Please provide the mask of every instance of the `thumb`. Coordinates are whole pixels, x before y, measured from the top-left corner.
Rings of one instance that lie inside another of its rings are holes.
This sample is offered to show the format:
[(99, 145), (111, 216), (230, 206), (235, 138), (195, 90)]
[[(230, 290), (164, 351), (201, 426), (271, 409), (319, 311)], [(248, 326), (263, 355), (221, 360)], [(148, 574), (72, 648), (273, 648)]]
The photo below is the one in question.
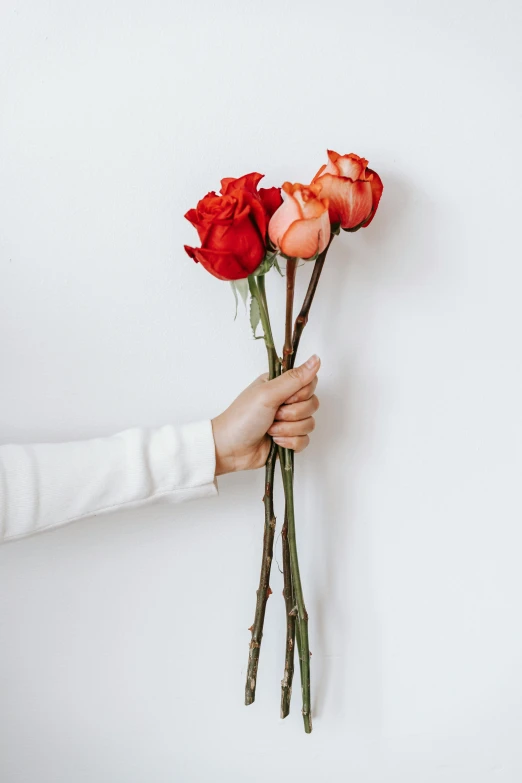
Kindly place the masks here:
[(282, 374), (276, 378), (267, 382), (265, 388), (265, 392), (267, 404), (274, 407), (277, 407), (282, 404), (290, 397), (312, 381), (318, 372), (320, 365), (320, 360), (318, 356), (312, 355), (305, 363)]

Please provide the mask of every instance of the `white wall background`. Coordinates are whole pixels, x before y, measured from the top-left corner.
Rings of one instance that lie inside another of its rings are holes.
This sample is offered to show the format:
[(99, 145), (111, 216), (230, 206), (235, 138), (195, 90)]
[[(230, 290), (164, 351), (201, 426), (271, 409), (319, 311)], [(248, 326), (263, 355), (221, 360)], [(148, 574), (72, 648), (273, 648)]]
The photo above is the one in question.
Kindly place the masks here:
[[(303, 734), (297, 690), (290, 719), (278, 719), (284, 626), (281, 575), (274, 568), (256, 705), (242, 706), (245, 667), (260, 556), (262, 472), (223, 478), (219, 498), (167, 511), (100, 518), (0, 549), (0, 777), (3, 783), (163, 783), (351, 780), (360, 783), (519, 783), (522, 775), (521, 475), (522, 453), (521, 267), (520, 262), (521, 8), (514, 0), (413, 2), (211, 2), (4, 0), (0, 14), (0, 437), (3, 442), (72, 439), (215, 415), (265, 366), (264, 347), (252, 341), (245, 317), (234, 322), (231, 292), (184, 256), (182, 245), (195, 239), (182, 213), (223, 177), (259, 169), (270, 184), (309, 179), (323, 162), (326, 147), (364, 154), (383, 177), (386, 192), (372, 228), (336, 240), (301, 349), (322, 355), (321, 407), (311, 449), (298, 460), (299, 541), (311, 628), (315, 723), (311, 737)], [(283, 280), (270, 278), (272, 306), (282, 310)], [(298, 273), (301, 295), (311, 270)]]

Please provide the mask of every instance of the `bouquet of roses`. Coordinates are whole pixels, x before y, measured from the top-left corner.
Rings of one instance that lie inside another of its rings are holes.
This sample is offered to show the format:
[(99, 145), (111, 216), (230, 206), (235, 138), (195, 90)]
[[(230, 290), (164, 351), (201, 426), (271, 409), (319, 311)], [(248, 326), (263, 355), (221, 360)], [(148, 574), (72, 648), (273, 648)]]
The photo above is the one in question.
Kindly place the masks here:
[[(218, 279), (231, 281), (237, 303), (239, 294), (245, 302), (250, 298), (250, 320), (254, 335), (260, 323), (267, 351), (270, 379), (293, 368), (301, 336), (306, 324), (329, 247), (341, 229), (352, 233), (371, 224), (384, 187), (379, 176), (368, 167), (368, 161), (354, 154), (342, 155), (328, 150), (328, 163), (322, 166), (309, 185), (284, 183), (281, 188), (257, 188), (263, 174), (251, 173), (239, 178), (222, 179), (220, 193), (210, 192), (184, 215), (197, 230), (201, 246), (196, 248), (185, 246), (187, 254)], [(310, 654), (308, 636), (308, 619), (299, 570), (293, 493), (294, 453), (272, 442), (266, 463), (264, 504), (265, 518), (261, 568), (254, 620), (252, 627), (245, 692), (245, 704), (254, 702), (266, 604), (271, 591), (269, 584), (276, 524), (273, 496), (274, 478), (277, 458), (281, 466), (285, 500), (284, 522), (281, 530), (286, 630), (284, 674), (281, 685), (281, 718), (289, 714), (293, 680), (295, 644), (297, 644), (302, 694), (302, 713), (306, 733), (312, 730), (310, 688)], [(280, 272), (279, 256), (286, 260), (286, 311), (284, 344), (281, 357), (276, 348), (271, 327), (265, 285), (265, 276), (273, 266)], [(294, 323), (294, 289), (298, 260), (315, 261), (307, 293)]]

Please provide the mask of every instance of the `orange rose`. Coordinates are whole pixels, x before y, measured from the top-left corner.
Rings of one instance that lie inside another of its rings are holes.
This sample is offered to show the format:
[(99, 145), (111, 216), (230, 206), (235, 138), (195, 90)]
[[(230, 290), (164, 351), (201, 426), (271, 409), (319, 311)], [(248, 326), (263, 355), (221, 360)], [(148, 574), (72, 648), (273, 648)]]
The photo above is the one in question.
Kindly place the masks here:
[(328, 245), (330, 238), (330, 223), (328, 213), (328, 200), (317, 198), (321, 186), (313, 185), (307, 186), (285, 182), (281, 188), (287, 196), (283, 203), (274, 214), (269, 223), (268, 233), (273, 244), (286, 256), (305, 259), (310, 259), (323, 251)]
[(329, 199), (329, 211), (331, 224), (340, 224), (343, 229), (352, 230), (368, 226), (376, 212), (383, 189), (383, 184), (377, 173), (368, 168), (368, 161), (352, 153), (342, 156), (333, 151), (328, 150), (329, 163), (321, 167), (312, 182), (320, 188), (318, 196)]

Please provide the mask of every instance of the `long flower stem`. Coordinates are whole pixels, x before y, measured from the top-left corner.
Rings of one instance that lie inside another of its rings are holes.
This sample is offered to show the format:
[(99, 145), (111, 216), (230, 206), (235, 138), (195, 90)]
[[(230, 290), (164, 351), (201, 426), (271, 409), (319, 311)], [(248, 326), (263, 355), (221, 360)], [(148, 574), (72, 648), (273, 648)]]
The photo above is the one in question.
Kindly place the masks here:
[(285, 508), (284, 524), (281, 531), (283, 575), (284, 582), (283, 595), (285, 603), (286, 623), (286, 635), (284, 675), (281, 684), (281, 719), (287, 717), (290, 711), (290, 707), (294, 669), (295, 623), (295, 599), (292, 586), (291, 573), (290, 551), (288, 541), (288, 517), (287, 508)]
[[(281, 714), (283, 718), (289, 711), (294, 663), (294, 638), (297, 637), (301, 677), (304, 727), (307, 734), (312, 731), (310, 688), (310, 656), (308, 634), (308, 616), (304, 600), (299, 568), (296, 537), (293, 486), (293, 451), (279, 447), (278, 452), (281, 465), (285, 498), (285, 523), (282, 531), (285, 605), (287, 617), (287, 639), (285, 661), (285, 675), (282, 683)], [(265, 533), (263, 551), (263, 558), (250, 651), (246, 690), (246, 704), (252, 703), (254, 699), (260, 646), (266, 603), (270, 590), (268, 584), (272, 557), (275, 520), (273, 513), (273, 470), (272, 447), (268, 457), (265, 493)], [(301, 336), (305, 327), (329, 245), (316, 261), (306, 296), (292, 333), (293, 304), (295, 281), (296, 262), (291, 260), (287, 266), (287, 290), (283, 370), (291, 369), (294, 365)], [(269, 362), (269, 378), (274, 377), (281, 370), (271, 330), (263, 278), (250, 276), (249, 283), (251, 294), (258, 302)]]
[(281, 367), (275, 346), (270, 323), (265, 286), (265, 278), (263, 274), (255, 278), (249, 277), (249, 283), (251, 292), (256, 289), (251, 286), (250, 281), (252, 280), (254, 286), (257, 284), (257, 293), (251, 295), (257, 295), (260, 312), (261, 323), (263, 328), (265, 343), (267, 350), (269, 369), (269, 379), (272, 379), (281, 373)]
[(289, 449), (284, 449), (284, 461), (281, 465), (286, 505), (286, 511), (288, 522), (288, 543), (293, 594), (296, 606), (296, 626), (301, 674), (302, 700), (302, 710), (305, 732), (310, 733), (312, 729), (310, 690), (310, 655), (308, 635), (308, 616), (305, 605), (300, 575), (298, 559), (295, 525), (293, 486), (293, 477), (292, 454)]
[(277, 459), (277, 450), (273, 442), (270, 449), (265, 468), (265, 491), (263, 499), (265, 510), (265, 519), (261, 567), (260, 571), (259, 584), (256, 594), (256, 605), (254, 622), (250, 629), (251, 634), (245, 691), (245, 705), (253, 704), (255, 697), (260, 650), (262, 638), (267, 600), (271, 592), (269, 584), (272, 559), (276, 520), (274, 512), (273, 489), (275, 466)]
[[(284, 592), (287, 620), (287, 630), (285, 672), (282, 683), (281, 706), (281, 717), (285, 717), (289, 714), (293, 671), (294, 642), (296, 634), (295, 612), (299, 612), (297, 635), (297, 642), (303, 692), (303, 714), (306, 730), (311, 731), (311, 715), (309, 702), (308, 720), (305, 711), (305, 692), (310, 690), (310, 669), (309, 654), (303, 656), (303, 647), (308, 649), (308, 616), (302, 600), (302, 615), (296, 601), (293, 579), (289, 575), (292, 560), (291, 556), (288, 527), (289, 521), (289, 495), (285, 487), (285, 497), (287, 501), (282, 536), (284, 583)], [(287, 293), (285, 331), (284, 370), (290, 369), (294, 366), (301, 336), (308, 321), (309, 313), (317, 288), (326, 256), (337, 229), (331, 233), (328, 245), (315, 262), (313, 272), (301, 310), (295, 322), (292, 334), (291, 327), (295, 281), (295, 264), (287, 265)], [(287, 463), (286, 455), (280, 450), (280, 460), (283, 471), (284, 482)], [(290, 465), (291, 467), (291, 481), (286, 477), (287, 484), (293, 486), (293, 452)], [(293, 513), (293, 493), (292, 491), (291, 504)], [(297, 564), (297, 576), (300, 584), (299, 573)], [(295, 519), (294, 521), (294, 543), (295, 541)], [(297, 551), (294, 557), (297, 561)]]
[(289, 367), (293, 367), (295, 362), (297, 352), (302, 333), (308, 321), (309, 313), (317, 288), (326, 257), (329, 248), (336, 233), (332, 233), (328, 244), (324, 251), (319, 255), (315, 262), (312, 274), (304, 301), (294, 326), (292, 341), (292, 350), (290, 356), (290, 363)]
[[(288, 370), (294, 366), (301, 336), (308, 320), (309, 314), (329, 247), (337, 231), (331, 234), (328, 245), (315, 262), (311, 280), (300, 312), (295, 323), (292, 334), (291, 327), (295, 281), (296, 263), (287, 262), (287, 287), (284, 358), (283, 369)], [(287, 629), (285, 667), (281, 693), (281, 718), (285, 717), (289, 714), (294, 666), (294, 650), (296, 634), (295, 612), (299, 610), (296, 604), (295, 590), (290, 573), (291, 567), (291, 560), (288, 527), (289, 517), (288, 501), (285, 508), (285, 516), (282, 531), (282, 542), (284, 582), (284, 594), (287, 619)], [(305, 647), (308, 647), (307, 614), (303, 603), (303, 615), (306, 619), (298, 624), (297, 642), (303, 692), (303, 714), (306, 728), (311, 732), (311, 713), (309, 712), (308, 722), (305, 715), (304, 694), (307, 689), (309, 695), (309, 656), (303, 657), (303, 646), (302, 629), (304, 624)], [(283, 480), (287, 462), (285, 453), (280, 448), (280, 460), (283, 471)], [(293, 454), (292, 452), (291, 463), (293, 487)], [(285, 487), (285, 498), (287, 493)]]
[(285, 326), (285, 341), (283, 353), (283, 371), (287, 370), (292, 366), (291, 361), (293, 350), (292, 328), (294, 296), (295, 292), (295, 282), (297, 263), (297, 259), (288, 259), (286, 267), (286, 303)]
[[(267, 601), (271, 592), (269, 584), (276, 522), (274, 510), (273, 493), (275, 466), (277, 459), (277, 448), (272, 440), (265, 468), (265, 490), (263, 499), (265, 510), (265, 519), (262, 558), (254, 622), (250, 629), (252, 634), (250, 643), (245, 692), (245, 705), (254, 703), (255, 697), (260, 650)], [(257, 299), (259, 305), (262, 324), (264, 330), (269, 366), (269, 379), (273, 378), (280, 373), (280, 365), (275, 348), (269, 321), (263, 277), (249, 277), (250, 294)]]
[[(281, 533), (284, 586), (283, 594), (285, 602), (285, 608), (287, 621), (286, 626), (285, 666), (283, 679), (281, 683), (281, 718), (287, 717), (290, 711), (290, 707), (294, 669), (294, 661), (295, 643), (297, 639), (298, 658), (302, 677), (302, 668), (300, 636), (296, 632), (296, 614), (297, 610), (291, 574), (290, 550), (288, 540), (288, 511), (285, 506), (284, 522)], [(285, 456), (281, 457), (282, 448), (280, 454), (281, 465)], [(293, 451), (292, 453), (292, 470), (293, 466)]]
[[(288, 537), (288, 508), (285, 501), (285, 512), (284, 521), (281, 533), (283, 573), (284, 583), (283, 596), (285, 601), (286, 627), (285, 659), (284, 674), (281, 683), (281, 719), (287, 717), (290, 711), (290, 707), (294, 669), (296, 625), (296, 606), (292, 580), (290, 551)], [(285, 340), (283, 352), (283, 372), (291, 367), (292, 343), (292, 328), (293, 306), (297, 260), (288, 258), (286, 268), (286, 304), (285, 327)], [(285, 463), (285, 451), (281, 448), (279, 453), (282, 470)], [(293, 453), (291, 453), (292, 459), (293, 468)]]
[[(283, 546), (283, 568), (291, 573), (285, 580), (285, 587), (290, 582), (292, 591), (285, 590), (285, 605), (287, 613), (287, 635), (285, 653), (285, 674), (282, 682), (281, 703), (281, 714), (283, 718), (289, 712), (292, 683), (294, 647), (294, 639), (297, 630), (297, 636), (300, 666), (303, 705), (302, 709), (305, 731), (310, 734), (312, 727), (310, 693), (310, 656), (308, 638), (308, 616), (305, 605), (299, 570), (295, 525), (293, 482), (293, 452), (289, 449), (280, 449), (280, 459), (285, 496), (285, 534), (282, 538)], [(296, 259), (288, 259), (286, 273), (287, 281), (286, 294), (285, 342), (283, 356), (283, 372), (293, 367), (293, 342), (292, 335), (293, 307), (295, 288), (295, 278), (297, 263)]]

